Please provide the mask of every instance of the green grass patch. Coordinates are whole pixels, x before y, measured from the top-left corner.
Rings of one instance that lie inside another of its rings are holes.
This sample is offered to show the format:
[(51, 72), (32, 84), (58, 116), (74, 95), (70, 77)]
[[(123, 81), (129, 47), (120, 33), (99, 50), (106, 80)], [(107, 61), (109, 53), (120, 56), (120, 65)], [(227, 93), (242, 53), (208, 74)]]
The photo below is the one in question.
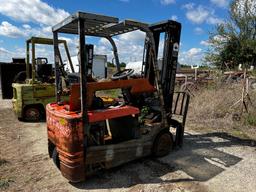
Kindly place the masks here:
[(251, 113), (253, 114), (249, 114), (245, 116), (245, 122), (247, 125), (256, 126), (256, 113)]
[(235, 137), (237, 137), (241, 139), (250, 139), (250, 137), (248, 137), (248, 135), (244, 132), (240, 130), (233, 130), (229, 133)]
[(0, 189), (7, 189), (10, 185), (10, 183), (15, 182), (13, 180), (9, 179), (0, 179)]

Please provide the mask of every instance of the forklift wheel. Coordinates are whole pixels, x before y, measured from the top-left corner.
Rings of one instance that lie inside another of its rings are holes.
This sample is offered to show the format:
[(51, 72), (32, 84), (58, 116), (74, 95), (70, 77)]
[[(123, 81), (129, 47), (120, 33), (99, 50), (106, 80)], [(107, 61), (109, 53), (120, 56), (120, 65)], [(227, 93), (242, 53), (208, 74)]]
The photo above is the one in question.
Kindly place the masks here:
[(59, 155), (57, 151), (56, 146), (53, 150), (52, 157), (54, 163), (59, 170), (60, 168), (60, 164)]
[(161, 157), (167, 155), (172, 149), (174, 144), (173, 139), (173, 135), (168, 131), (170, 130), (163, 130), (165, 131), (160, 132), (157, 136), (154, 142), (153, 146), (152, 153), (154, 157)]
[(38, 107), (32, 106), (30, 106), (25, 109), (24, 118), (25, 121), (33, 122), (37, 122), (41, 120), (42, 116)]

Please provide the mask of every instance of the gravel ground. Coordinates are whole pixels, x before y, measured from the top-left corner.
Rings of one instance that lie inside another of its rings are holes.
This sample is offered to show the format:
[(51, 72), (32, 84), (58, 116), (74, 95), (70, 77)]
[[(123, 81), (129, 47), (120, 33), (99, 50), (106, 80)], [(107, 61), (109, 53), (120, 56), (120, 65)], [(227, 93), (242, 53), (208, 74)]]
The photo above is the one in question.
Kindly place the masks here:
[(158, 159), (146, 158), (126, 164), (120, 167), (107, 171), (100, 172), (95, 176), (90, 178), (85, 182), (77, 184), (72, 184), (62, 177), (60, 173), (48, 157), (47, 150), (47, 140), (46, 127), (45, 123), (26, 123), (17, 121), (11, 109), (11, 104), (10, 100), (0, 100), (0, 191), (173, 191), (177, 192), (198, 191), (231, 192), (256, 191), (256, 149), (252, 141), (239, 139), (224, 133), (196, 133), (188, 129), (186, 133), (184, 147), (181, 149), (174, 151), (168, 156)]

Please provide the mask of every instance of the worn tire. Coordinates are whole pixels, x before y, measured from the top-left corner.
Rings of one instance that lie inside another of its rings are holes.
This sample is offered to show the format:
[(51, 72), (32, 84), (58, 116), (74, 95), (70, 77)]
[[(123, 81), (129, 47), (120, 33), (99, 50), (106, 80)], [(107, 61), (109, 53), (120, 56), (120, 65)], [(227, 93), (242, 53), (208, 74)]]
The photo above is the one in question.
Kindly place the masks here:
[(174, 145), (173, 136), (169, 131), (168, 129), (165, 130), (160, 132), (155, 139), (154, 142), (152, 150), (152, 155), (155, 157), (161, 157), (169, 154), (172, 149)]
[(38, 121), (42, 120), (43, 116), (41, 111), (40, 108), (41, 107), (35, 106), (29, 106), (25, 108), (24, 112), (23, 119), (28, 122), (40, 122)]
[(59, 155), (57, 151), (56, 146), (53, 150), (52, 157), (54, 163), (59, 170), (60, 168), (60, 164)]

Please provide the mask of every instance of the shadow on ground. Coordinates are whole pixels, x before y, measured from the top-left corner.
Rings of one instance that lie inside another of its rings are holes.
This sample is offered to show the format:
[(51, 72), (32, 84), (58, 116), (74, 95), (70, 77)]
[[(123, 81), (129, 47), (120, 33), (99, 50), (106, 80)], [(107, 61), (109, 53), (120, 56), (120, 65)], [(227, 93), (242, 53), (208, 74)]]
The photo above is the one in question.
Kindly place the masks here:
[(208, 133), (206, 134), (197, 134), (199, 135), (186, 134), (185, 137), (184, 147), (181, 149), (173, 151), (170, 155), (159, 159), (146, 158), (132, 162), (110, 170), (101, 172), (82, 183), (72, 184), (74, 187), (82, 189), (99, 189), (122, 188), (127, 188), (139, 184), (163, 184), (173, 183), (206, 181), (214, 177), (243, 159), (239, 157), (225, 152), (220, 148), (228, 148), (234, 146), (250, 146), (252, 142), (251, 140), (244, 140), (231, 136), (226, 133)]

